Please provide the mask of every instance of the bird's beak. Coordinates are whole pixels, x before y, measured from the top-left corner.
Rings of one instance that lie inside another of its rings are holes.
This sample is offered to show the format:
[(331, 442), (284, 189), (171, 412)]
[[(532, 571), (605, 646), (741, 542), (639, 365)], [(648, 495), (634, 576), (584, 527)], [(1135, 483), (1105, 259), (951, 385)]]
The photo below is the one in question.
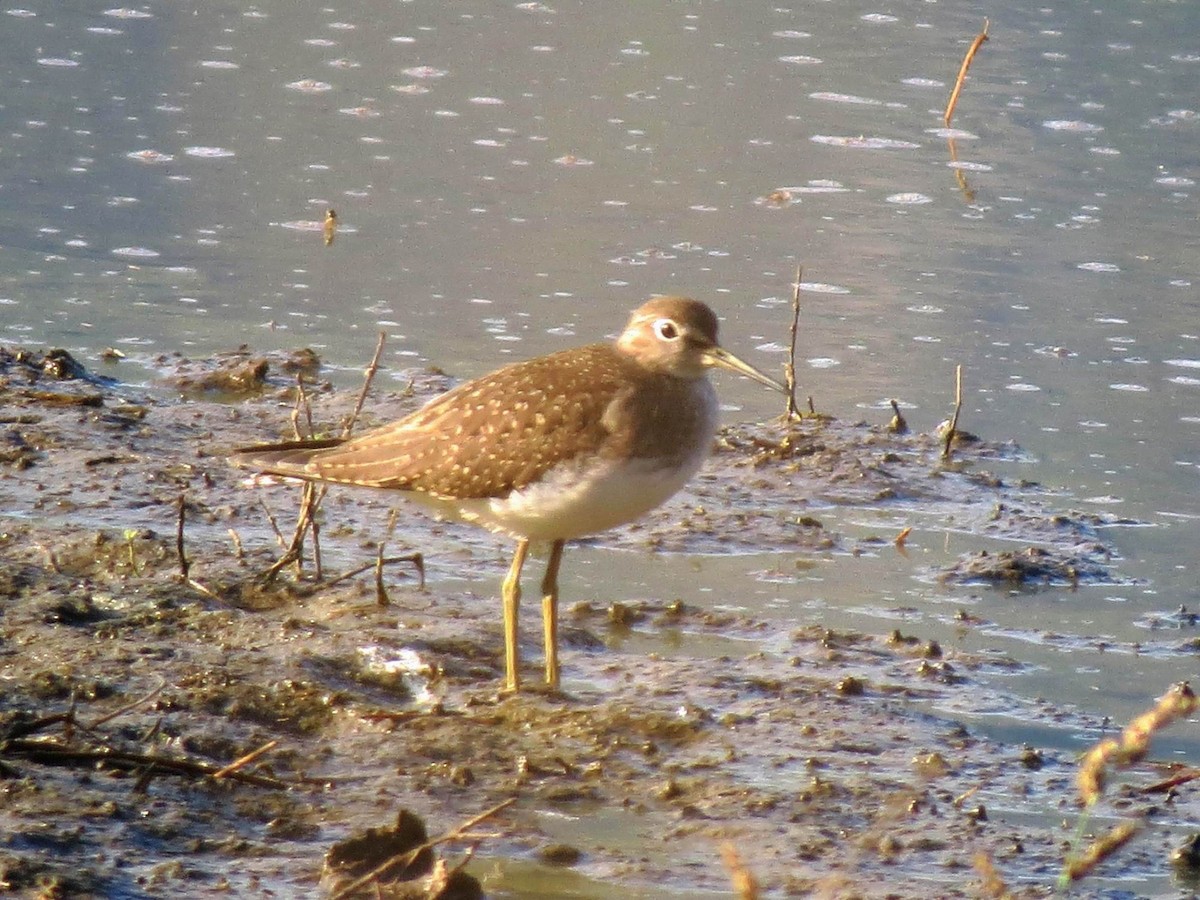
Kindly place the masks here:
[(750, 378), (785, 395), (789, 394), (787, 388), (782, 384), (718, 345), (706, 350), (705, 357), (707, 365), (724, 369)]

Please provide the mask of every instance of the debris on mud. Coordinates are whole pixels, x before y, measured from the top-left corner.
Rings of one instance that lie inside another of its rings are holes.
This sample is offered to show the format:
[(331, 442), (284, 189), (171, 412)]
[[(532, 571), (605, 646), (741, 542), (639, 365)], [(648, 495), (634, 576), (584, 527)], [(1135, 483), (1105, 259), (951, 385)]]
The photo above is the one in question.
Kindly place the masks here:
[[(224, 457), (229, 448), (287, 433), (295, 378), (276, 357), (240, 350), (220, 360), (179, 364), (169, 396), (83, 377), (55, 383), (55, 395), (81, 389), (95, 401), (67, 405), (30, 391), (47, 378), (36, 358), (0, 349), (0, 738), (0, 882), (47, 895), (311, 896), (319, 879), (334, 893), (392, 857), (431, 843), (423, 829), (401, 838), (407, 816), (445, 826), (505, 805), (483, 830), (460, 835), (489, 859), (473, 875), (516, 861), (543, 874), (686, 893), (728, 891), (729, 877), (717, 848), (733, 841), (765, 892), (970, 896), (973, 854), (984, 851), (1009, 881), (1049, 886), (1062, 861), (1060, 832), (1037, 818), (1056, 815), (1075, 766), (1072, 752), (1039, 749), (1037, 768), (1024, 765), (1021, 749), (986, 740), (931, 712), (986, 701), (983, 675), (1020, 669), (1017, 660), (896, 631), (877, 635), (813, 625), (780, 630), (725, 597), (708, 607), (671, 597), (577, 602), (569, 611), (564, 693), (496, 696), (503, 658), (497, 602), (441, 585), (436, 565), (427, 591), (403, 573), (389, 573), (390, 607), (377, 605), (370, 573), (332, 585), (307, 568), (265, 589), (260, 577), (280, 551), (263, 506), (285, 507), (292, 495), (247, 491)], [(1023, 582), (1067, 577), (1067, 560), (1082, 583), (1117, 579), (1116, 554), (1097, 536), (1101, 521), (1052, 509), (1038, 486), (1001, 479), (980, 468), (989, 460), (1018, 459), (1018, 447), (981, 441), (942, 461), (936, 436), (889, 432), (885, 426), (808, 419), (792, 427), (747, 426), (723, 431), (713, 461), (676, 502), (600, 541), (621, 550), (721, 553), (772, 550), (803, 560), (877, 553), (892, 541), (825, 526), (835, 511), (870, 510), (878, 531), (952, 527), (979, 550), (940, 569), (947, 579), (982, 579), (981, 554)], [(391, 497), (332, 491), (324, 503), (323, 551), (344, 567), (376, 554)], [(494, 540), (479, 530), (412, 517), (406, 537), (449, 569), (501, 565)], [(370, 403), (362, 427), (402, 415), (447, 384), (440, 372), (413, 372), (409, 386)], [(213, 401), (230, 387), (201, 377), (208, 368), (257, 366), (269, 358), (266, 394), (242, 393), (236, 406)], [(437, 854), (420, 879), (371, 888), (367, 896), (425, 896), (458, 866)], [(318, 389), (311, 396), (321, 421), (337, 422), (354, 404), (347, 392)], [(1133, 878), (1169, 854), (1173, 835), (1164, 827), (1125, 871)], [(711, 649), (703, 653), (664, 651), (681, 634)], [(182, 496), (186, 515), (186, 560), (174, 535)], [(961, 621), (963, 630), (985, 627), (978, 616)]]

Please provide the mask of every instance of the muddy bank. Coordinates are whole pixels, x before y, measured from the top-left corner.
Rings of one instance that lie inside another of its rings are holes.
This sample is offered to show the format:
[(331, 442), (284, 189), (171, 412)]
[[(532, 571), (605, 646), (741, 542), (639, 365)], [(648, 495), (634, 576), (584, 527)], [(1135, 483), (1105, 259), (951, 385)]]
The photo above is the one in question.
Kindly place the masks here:
[[(1021, 667), (1017, 659), (945, 649), (920, 634), (835, 632), (799, 624), (782, 636), (753, 616), (673, 601), (669, 584), (659, 596), (612, 604), (569, 603), (564, 616), (564, 695), (497, 696), (504, 661), (497, 599), (439, 587), (438, 573), (481, 564), (500, 577), (507, 545), (473, 529), (408, 515), (394, 544), (424, 552), (433, 573), (427, 588), (403, 565), (387, 570), (389, 605), (379, 606), (370, 571), (330, 588), (307, 573), (264, 588), (257, 579), (278, 553), (263, 503), (285, 530), (295, 507), (291, 491), (249, 491), (223, 458), (231, 446), (288, 436), (296, 371), (314, 371), (303, 354), (294, 363), (242, 352), (218, 361), (163, 360), (163, 384), (145, 389), (10, 351), (0, 355), (0, 496), (5, 514), (0, 543), (0, 880), (29, 895), (321, 895), (324, 857), (341, 840), (393, 824), (406, 807), (436, 836), (509, 798), (516, 801), (473, 831), (482, 856), (467, 868), (494, 896), (566, 893), (605, 898), (665, 887), (689, 896), (728, 895), (730, 880), (718, 848), (731, 841), (767, 892), (840, 896), (977, 896), (973, 857), (984, 852), (1018, 895), (1050, 895), (1069, 833), (1055, 818), (1075, 819), (1071, 756), (992, 743), (926, 711), (935, 699), (968, 706), (986, 691), (978, 676)], [(963, 583), (1122, 583), (1118, 556), (1097, 530), (1108, 521), (1055, 508), (1041, 487), (988, 475), (988, 461), (1021, 453), (1015, 445), (973, 442), (943, 462), (936, 436), (897, 434), (879, 424), (812, 420), (788, 429), (769, 425), (726, 429), (711, 463), (684, 495), (640, 523), (595, 541), (633, 551), (714, 554), (773, 548), (803, 555), (895, 552), (896, 531), (852, 539), (823, 525), (821, 507), (882, 507), (917, 529), (934, 522), (980, 538), (980, 548), (928, 576)], [(327, 499), (324, 539), (329, 574), (372, 559), (385, 530), (389, 497), (338, 490)], [(1195, 801), (1127, 793), (1096, 816), (1146, 814), (1155, 825), (1107, 870), (1112, 878), (1158, 876), (1178, 835), (1169, 824), (1196, 817)], [(371, 397), (362, 424), (394, 419), (449, 383), (441, 373), (414, 372), (405, 389)], [(642, 652), (628, 637), (711, 636), (731, 651), (714, 659)], [(316, 383), (309, 388), (316, 422), (336, 426), (356, 396)], [(521, 636), (531, 683), (541, 654), (532, 603)], [(182, 496), (188, 579), (182, 579), (176, 528)], [(219, 779), (215, 773), (275, 740), (263, 755)], [(470, 840), (438, 848), (450, 865), (462, 858)]]

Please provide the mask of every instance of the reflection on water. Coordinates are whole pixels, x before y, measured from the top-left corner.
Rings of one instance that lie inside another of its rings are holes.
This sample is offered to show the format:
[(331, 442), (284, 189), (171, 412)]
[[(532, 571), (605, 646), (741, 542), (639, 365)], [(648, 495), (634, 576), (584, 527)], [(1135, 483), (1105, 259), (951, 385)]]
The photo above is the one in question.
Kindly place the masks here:
[[(1139, 683), (1151, 697), (1181, 673), (1177, 659), (1029, 646), (1004, 629), (1038, 627), (1135, 643), (1149, 618), (1196, 602), (1194, 548), (1200, 545), (1200, 334), (1194, 242), (1197, 51), (1200, 5), (1043, 7), (1007, 2), (989, 10), (992, 39), (976, 57), (951, 129), (938, 127), (948, 85), (979, 22), (976, 15), (922, 4), (884, 15), (839, 4), (647, 4), (623, 21), (600, 5), (376, 2), (341, 8), (275, 3), (89, 9), (44, 1), (0, 10), (5, 167), (0, 189), (0, 341), (66, 347), (95, 362), (107, 345), (125, 350), (124, 377), (146, 378), (138, 364), (165, 350), (312, 345), (337, 366), (358, 367), (385, 326), (395, 361), (430, 360), (461, 376), (611, 333), (649, 292), (695, 293), (721, 309), (727, 343), (767, 369), (784, 362), (793, 270), (804, 265), (800, 383), (820, 409), (845, 417), (885, 412), (896, 397), (915, 428), (930, 429), (950, 412), (954, 364), (966, 368), (964, 426), (997, 439), (1014, 438), (1037, 460), (999, 473), (1063, 489), (1063, 506), (1082, 505), (1157, 526), (1113, 534), (1125, 573), (1145, 581), (1112, 603), (1098, 595), (986, 597), (997, 643), (1036, 665), (1009, 688), (1121, 718), (1145, 703), (1118, 686)], [(887, 605), (864, 591), (849, 559), (843, 586), (822, 611), (801, 610), (806, 585), (776, 584), (762, 603), (806, 617)], [(899, 568), (879, 591), (930, 615), (946, 597)], [(729, 381), (721, 394), (746, 417), (776, 413), (753, 387)], [(321, 237), (326, 208), (339, 210), (338, 240), (327, 248)]]

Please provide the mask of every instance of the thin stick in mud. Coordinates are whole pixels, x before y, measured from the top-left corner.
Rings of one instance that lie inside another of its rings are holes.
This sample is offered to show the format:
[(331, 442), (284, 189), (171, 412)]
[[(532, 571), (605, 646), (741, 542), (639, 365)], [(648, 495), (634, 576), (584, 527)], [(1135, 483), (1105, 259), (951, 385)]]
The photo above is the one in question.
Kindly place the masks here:
[(186, 556), (184, 538), (186, 500), (186, 494), (181, 493), (177, 502), (178, 510), (176, 536), (176, 547), (181, 579), (186, 583), (189, 579), (190, 562)]
[[(803, 267), (797, 264), (795, 280), (793, 284), (792, 307), (793, 314), (790, 329), (790, 340), (788, 361), (785, 366), (785, 383), (788, 393), (785, 414), (785, 421), (800, 420), (802, 416), (797, 406), (795, 394), (796, 383), (795, 366), (795, 359), (800, 311), (800, 292), (802, 280)], [(812, 405), (811, 398), (809, 404), (811, 409)]]
[(989, 20), (985, 19), (982, 31), (975, 37), (964, 57), (957, 77), (943, 116), (944, 126), (949, 126), (971, 63), (982, 44), (989, 39)]
[(401, 869), (408, 865), (420, 853), (437, 845), (460, 839), (475, 826), (492, 817), (515, 803), (517, 798), (513, 797), (499, 803), (455, 827), (450, 831), (436, 838), (428, 840), (418, 846), (390, 858), (349, 884), (344, 886), (331, 896), (330, 900), (344, 900), (354, 895), (363, 887), (376, 881), (394, 869)]
[(278, 739), (272, 739), (263, 745), (232, 762), (213, 774), (212, 779), (219, 780), (228, 777), (256, 760), (280, 744)]
[(956, 397), (955, 408), (945, 434), (943, 450), (941, 455), (943, 459), (949, 459), (951, 455), (953, 442), (957, 432), (957, 427), (962, 406), (962, 365), (958, 364), (956, 368)]
[(342, 437), (345, 439), (349, 438), (363, 407), (369, 388), (378, 369), (380, 360), (388, 334), (381, 330), (379, 334), (377, 344), (372, 358), (364, 374), (364, 382), (355, 406), (343, 430)]

